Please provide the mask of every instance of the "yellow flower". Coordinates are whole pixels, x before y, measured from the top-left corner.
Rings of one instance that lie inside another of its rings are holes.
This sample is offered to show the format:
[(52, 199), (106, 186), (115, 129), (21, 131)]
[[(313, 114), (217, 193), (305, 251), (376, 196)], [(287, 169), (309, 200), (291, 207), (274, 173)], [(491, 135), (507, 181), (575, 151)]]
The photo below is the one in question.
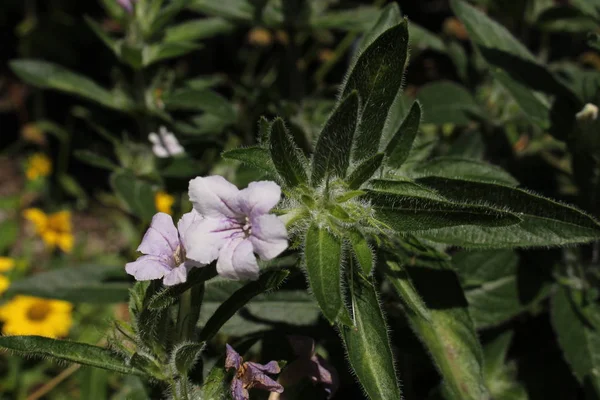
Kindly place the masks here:
[(21, 135), (23, 138), (25, 140), (42, 146), (46, 144), (46, 140), (44, 132), (34, 123), (27, 123), (22, 127), (21, 131)]
[(36, 233), (40, 236), (48, 248), (53, 249), (56, 245), (65, 253), (71, 252), (74, 244), (74, 237), (72, 233), (71, 219), (71, 215), (70, 211), (62, 211), (51, 214), (45, 214), (42, 210), (35, 208), (28, 208), (23, 213), (24, 217), (33, 223), (36, 229)]
[(13, 269), (15, 265), (15, 261), (11, 258), (7, 257), (0, 257), (0, 272), (7, 272)]
[(272, 34), (265, 28), (258, 27), (252, 29), (248, 34), (248, 42), (253, 45), (262, 46), (267, 46), (271, 44), (273, 40)]
[(175, 200), (174, 197), (163, 191), (158, 191), (155, 195), (155, 206), (157, 211), (166, 213), (170, 215), (172, 214), (172, 206)]
[(27, 162), (26, 175), (28, 180), (32, 181), (42, 177), (48, 176), (52, 171), (52, 162), (45, 154), (41, 153), (37, 153), (28, 158)]
[(2, 333), (6, 335), (38, 335), (52, 338), (63, 337), (67, 335), (72, 324), (72, 304), (65, 301), (47, 299), (28, 296), (15, 296), (14, 298), (0, 307), (0, 318), (4, 323), (2, 329)]
[(0, 275), (0, 295), (3, 294), (10, 285), (10, 281), (6, 276), (2, 275)]

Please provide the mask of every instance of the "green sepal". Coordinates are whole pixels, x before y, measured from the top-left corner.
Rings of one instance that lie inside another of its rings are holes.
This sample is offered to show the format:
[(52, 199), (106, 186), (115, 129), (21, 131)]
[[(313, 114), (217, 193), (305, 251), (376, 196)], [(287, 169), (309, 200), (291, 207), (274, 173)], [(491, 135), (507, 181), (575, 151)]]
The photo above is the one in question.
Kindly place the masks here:
[(372, 177), (377, 171), (381, 166), (384, 159), (384, 153), (379, 153), (365, 160), (357, 166), (354, 170), (346, 179), (349, 188), (354, 190), (359, 189), (361, 185)]
[(175, 366), (176, 370), (183, 375), (187, 375), (199, 358), (205, 347), (205, 343), (184, 342), (174, 346), (171, 355), (171, 365)]
[(297, 186), (308, 182), (307, 172), (305, 167), (306, 163), (305, 157), (295, 143), (293, 138), (290, 134), (285, 126), (284, 121), (280, 118), (276, 118), (272, 124), (269, 145), (272, 160), (275, 167), (285, 183), (290, 186)]

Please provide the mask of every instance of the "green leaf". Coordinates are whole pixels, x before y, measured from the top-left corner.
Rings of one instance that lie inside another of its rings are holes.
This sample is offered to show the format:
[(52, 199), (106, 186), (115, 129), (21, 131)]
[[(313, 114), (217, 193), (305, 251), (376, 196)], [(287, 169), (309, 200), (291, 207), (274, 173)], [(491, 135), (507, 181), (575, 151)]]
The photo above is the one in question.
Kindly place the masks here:
[(393, 286), (407, 310), (425, 320), (430, 320), (430, 314), (426, 305), (416, 291), (412, 283), (405, 267), (397, 262), (393, 261), (387, 261), (384, 271), (387, 279)]
[(356, 167), (349, 175), (346, 180), (348, 184), (349, 189), (354, 190), (360, 188), (362, 184), (371, 178), (377, 171), (381, 166), (384, 159), (384, 153), (379, 153), (365, 160)]
[(517, 254), (510, 250), (491, 250), (492, 251), (460, 252), (453, 257), (453, 265), (463, 282), (471, 316), (478, 329), (493, 327), (505, 322), (530, 308), (549, 295), (550, 291), (550, 286), (538, 272), (529, 268), (519, 272), (517, 268), (519, 260)]
[(90, 400), (104, 400), (108, 398), (108, 380), (109, 374), (106, 370), (84, 367), (79, 373), (81, 388), (81, 397)]
[(277, 171), (270, 155), (269, 150), (262, 147), (254, 146), (251, 147), (241, 148), (225, 151), (222, 153), (222, 157), (226, 159), (233, 159), (257, 168), (271, 176), (277, 176)]
[(117, 355), (107, 349), (87, 344), (36, 336), (0, 336), (0, 346), (15, 352), (24, 354), (28, 356), (47, 357), (57, 360), (76, 363), (80, 364), (109, 370), (125, 374), (144, 375), (144, 372), (135, 368), (127, 366), (124, 361)]
[(170, 94), (164, 98), (165, 107), (169, 110), (198, 110), (218, 116), (223, 119), (231, 121), (236, 119), (236, 113), (231, 104), (222, 96), (210, 90), (198, 90), (190, 88), (182, 88)]
[(350, 242), (353, 254), (358, 264), (361, 268), (365, 276), (369, 276), (373, 270), (375, 256), (364, 234), (357, 229), (349, 229), (344, 233)]
[(408, 114), (403, 121), (399, 129), (389, 142), (385, 150), (385, 155), (387, 156), (386, 165), (392, 168), (399, 168), (407, 159), (418, 131), (421, 118), (421, 108), (418, 102), (414, 102)]
[(248, 0), (223, 0), (216, 2), (213, 0), (194, 0), (190, 2), (189, 7), (194, 10), (204, 13), (210, 16), (222, 17), (227, 19), (251, 21), (254, 15), (254, 7)]
[(109, 159), (100, 155), (95, 152), (87, 150), (75, 150), (73, 154), (75, 158), (87, 164), (100, 168), (110, 170), (114, 170), (120, 168)]
[(356, 130), (359, 106), (359, 100), (357, 92), (351, 92), (337, 107), (327, 121), (320, 134), (316, 144), (312, 162), (312, 169), (311, 184), (315, 187), (319, 185), (324, 178), (328, 179), (331, 176), (336, 176), (341, 178), (345, 178), (349, 164), (355, 130)]
[(204, 90), (212, 88), (224, 82), (224, 78), (219, 75), (207, 75), (205, 76), (199, 76), (195, 78), (189, 79), (185, 81), (185, 85), (192, 89), (199, 90)]
[(446, 199), (438, 194), (436, 191), (415, 183), (415, 182), (407, 180), (375, 179), (369, 181), (370, 187), (378, 191), (419, 198), (436, 200), (445, 201)]
[(289, 271), (284, 269), (272, 269), (263, 272), (257, 280), (249, 283), (244, 286), (231, 295), (227, 300), (222, 303), (212, 316), (206, 323), (199, 336), (199, 340), (203, 341), (207, 341), (216, 335), (221, 327), (235, 314), (251, 300), (258, 295), (276, 288), (282, 283), (289, 274)]
[(271, 131), (271, 123), (263, 116), (261, 116), (258, 123), (258, 130), (259, 128), (258, 137), (258, 141), (261, 145), (265, 146), (269, 144), (268, 143)]
[(215, 36), (224, 33), (228, 33), (232, 31), (234, 27), (232, 23), (222, 18), (204, 18), (202, 19), (191, 20), (180, 24), (172, 26), (166, 29), (164, 41), (167, 43), (190, 42)]
[(151, 185), (138, 179), (130, 173), (125, 171), (115, 171), (110, 178), (111, 185), (115, 192), (126, 205), (129, 211), (140, 218), (145, 221), (150, 221), (152, 217), (156, 212), (154, 201), (154, 193)]
[(464, 180), (481, 182), (486, 183), (495, 183), (510, 186), (516, 186), (519, 184), (517, 180), (500, 167), (480, 161), (457, 157), (438, 157), (417, 165), (411, 168), (409, 175), (413, 178), (432, 176), (447, 178), (452, 178), (459, 177)]
[[(379, 17), (373, 26), (364, 34), (359, 47), (362, 51), (370, 45), (385, 31), (401, 23), (402, 21), (402, 17), (400, 9), (397, 3), (389, 3), (381, 11)], [(356, 60), (353, 61), (355, 65)], [(357, 55), (360, 55), (360, 51)]]
[(355, 89), (364, 103), (361, 107), (362, 115), (354, 146), (353, 160), (361, 160), (373, 156), (377, 151), (386, 119), (390, 108), (401, 86), (405, 63), (407, 59), (408, 37), (407, 21), (403, 22), (385, 31), (367, 47), (359, 57), (348, 77), (341, 92), (341, 97), (345, 98)]
[(600, 368), (600, 323), (600, 306), (594, 302), (586, 304), (583, 300), (583, 293), (575, 290), (570, 290), (562, 286), (555, 294), (551, 303), (551, 321), (557, 336), (558, 342), (563, 352), (564, 356), (577, 380), (588, 389), (592, 389), (596, 396), (600, 395), (600, 376), (598, 372)]
[(129, 283), (125, 282), (111, 281), (111, 278), (124, 277), (123, 266), (106, 266), (89, 264), (91, 265), (72, 266), (43, 272), (12, 282), (4, 296), (13, 296), (18, 294), (63, 300), (76, 303), (85, 302), (99, 304), (123, 302), (128, 298)]
[(410, 43), (412, 51), (418, 50), (421, 51), (429, 49), (437, 51), (441, 53), (447, 53), (447, 48), (445, 43), (440, 37), (421, 26), (411, 21), (409, 25)]
[(340, 333), (347, 351), (349, 361), (360, 383), (371, 400), (397, 400), (402, 398), (396, 374), (389, 338), (387, 333), (388, 328), (379, 304), (376, 290), (371, 282), (358, 273), (353, 273), (351, 285), (353, 315), (356, 327), (351, 327), (339, 325)]
[(375, 217), (397, 232), (405, 232), (426, 230), (459, 225), (481, 225), (485, 227), (497, 227), (517, 224), (521, 220), (513, 214), (483, 206), (465, 205), (443, 200), (437, 200), (403, 195), (393, 193), (369, 190), (366, 196), (371, 202), (375, 210)]
[(317, 301), (325, 317), (333, 324), (346, 311), (343, 302), (341, 287), (342, 240), (329, 231), (326, 227), (321, 227), (314, 221), (306, 232), (305, 245), (305, 264), (310, 285), (311, 290)]
[(169, 42), (157, 43), (144, 47), (141, 53), (141, 60), (137, 61), (138, 65), (133, 68), (139, 68), (142, 66), (148, 66), (160, 61), (171, 58), (179, 57), (197, 50), (198, 50), (204, 46), (195, 42), (187, 41), (182, 41), (178, 42)]
[(494, 21), (482, 12), (462, 0), (451, 0), (451, 7), (459, 19), (464, 23), (470, 38), (477, 47), (482, 56), (490, 65), (492, 74), (512, 95), (527, 116), (534, 122), (544, 128), (549, 127), (549, 116), (550, 104), (548, 99), (541, 92), (552, 94), (575, 100), (575, 96), (542, 65), (538, 62), (525, 46), (515, 39), (505, 27)]
[(205, 347), (205, 343), (184, 342), (174, 347), (171, 356), (171, 362), (180, 374), (185, 375), (191, 370), (199, 358)]
[(442, 391), (447, 399), (458, 400), (477, 400), (489, 398), (484, 381), (482, 352), (475, 329), (469, 315), (466, 302), (457, 278), (451, 267), (443, 262), (438, 262), (436, 266), (426, 267), (408, 267), (407, 270), (417, 291), (410, 293), (412, 286), (404, 285), (405, 296), (416, 297), (421, 296), (428, 309), (429, 319), (425, 319), (418, 313), (410, 313), (406, 314), (412, 328), (428, 350), (436, 366), (442, 377)]
[(557, 6), (546, 9), (538, 16), (536, 23), (542, 30), (550, 32), (585, 33), (594, 31), (597, 27), (598, 23), (591, 18), (572, 6), (568, 6)]
[(433, 177), (428, 177), (415, 180), (420, 184), (438, 191), (439, 194), (452, 201), (473, 204), (483, 204), (491, 209), (511, 211), (524, 220), (520, 224), (506, 227), (498, 230), (488, 227), (462, 227), (454, 229), (442, 229), (419, 234), (434, 241), (467, 247), (480, 248), (499, 248), (545, 246), (557, 246), (572, 243), (583, 243), (598, 239), (600, 235), (600, 226), (593, 218), (574, 207), (519, 189), (500, 185)]
[(600, 21), (600, 0), (572, 0), (570, 3), (577, 8), (587, 15), (597, 20), (595, 21)]
[(276, 118), (273, 123), (271, 129), (271, 133), (269, 142), (271, 158), (277, 170), (287, 185), (291, 186), (295, 186), (306, 183), (308, 181), (306, 169), (305, 170), (306, 161), (304, 156), (301, 151), (296, 145), (292, 137), (285, 126), (284, 121), (280, 118)]
[(148, 310), (157, 311), (165, 309), (173, 305), (178, 298), (186, 291), (197, 285), (205, 282), (217, 276), (217, 272), (215, 266), (208, 266), (201, 268), (194, 268), (189, 273), (186, 282), (176, 285), (167, 287), (154, 295), (147, 304)]
[(27, 83), (37, 87), (57, 90), (76, 95), (95, 102), (107, 107), (119, 110), (129, 110), (132, 106), (130, 100), (123, 97), (117, 97), (88, 78), (75, 73), (61, 66), (43, 61), (22, 59), (10, 61), (10, 66), (14, 73), (20, 78)]
[(210, 371), (203, 383), (202, 388), (201, 386), (202, 394), (201, 399), (210, 400), (227, 400), (231, 398), (231, 391), (228, 374), (224, 367), (225, 357), (220, 357)]
[(368, 6), (359, 6), (343, 10), (329, 11), (325, 13), (314, 15), (313, 16), (310, 21), (310, 25), (316, 29), (320, 29), (324, 30), (331, 29), (338, 29), (343, 31), (358, 32), (362, 32), (369, 28), (372, 22), (377, 16), (379, 11), (376, 7)]
[(7, 220), (0, 222), (0, 253), (3, 253), (10, 248), (14, 244), (17, 239), (19, 231), (19, 225), (16, 220), (7, 219)]
[(513, 363), (506, 364), (505, 360), (513, 334), (512, 330), (500, 335), (484, 347), (484, 353), (485, 365), (484, 369), (486, 384), (493, 399), (504, 400), (527, 400), (529, 397), (524, 387), (517, 380), (517, 374), (516, 365)]
[(440, 81), (424, 85), (417, 93), (417, 98), (420, 103), (423, 110), (423, 123), (441, 125), (445, 124), (466, 125), (470, 123), (474, 116), (482, 114), (479, 104), (475, 100), (471, 93), (461, 85), (448, 81)]

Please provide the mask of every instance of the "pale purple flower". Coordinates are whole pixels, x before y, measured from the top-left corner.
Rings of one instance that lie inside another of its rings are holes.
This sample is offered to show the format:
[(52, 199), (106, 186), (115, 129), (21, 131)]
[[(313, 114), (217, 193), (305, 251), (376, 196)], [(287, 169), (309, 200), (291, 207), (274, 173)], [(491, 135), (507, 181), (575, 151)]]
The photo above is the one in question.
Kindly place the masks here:
[[(298, 383), (304, 378), (308, 378), (315, 384), (322, 384), (328, 399), (332, 397), (339, 387), (339, 380), (337, 372), (324, 358), (315, 353), (315, 343), (313, 339), (305, 336), (287, 336), (297, 358), (286, 367), (279, 377), (278, 381), (286, 387), (294, 385)], [(270, 400), (285, 400), (287, 396), (283, 395), (271, 395)]]
[(160, 126), (158, 134), (154, 132), (150, 133), (148, 137), (149, 140), (153, 145), (152, 149), (155, 155), (160, 158), (165, 158), (182, 154), (185, 152), (184, 148), (180, 144), (174, 134), (170, 132), (163, 126)]
[(281, 189), (276, 183), (269, 181), (252, 182), (246, 189), (240, 190), (221, 176), (197, 177), (189, 182), (189, 196), (194, 208), (203, 217), (188, 233), (188, 242), (192, 244), (188, 250), (188, 258), (207, 265), (217, 258), (217, 271), (221, 276), (232, 279), (258, 279), (259, 269), (255, 253), (263, 260), (270, 260), (276, 257), (288, 247), (287, 232), (284, 224), (277, 216), (267, 213), (280, 201)]
[(187, 259), (185, 241), (189, 228), (201, 218), (196, 212), (192, 211), (183, 215), (179, 221), (176, 228), (170, 215), (161, 212), (154, 215), (150, 226), (137, 250), (144, 254), (135, 261), (126, 264), (126, 272), (139, 281), (158, 279), (162, 278), (165, 285), (170, 286), (185, 282), (187, 278), (187, 274), (191, 268), (204, 266), (203, 264)]
[(117, 0), (117, 1), (128, 13), (132, 13), (133, 11), (133, 3), (137, 2), (135, 1), (137, 0)]
[(226, 346), (226, 355), (225, 366), (227, 370), (233, 368), (235, 371), (235, 375), (231, 383), (231, 393), (234, 400), (249, 400), (249, 389), (254, 388), (270, 391), (271, 392), (282, 393), (284, 388), (266, 374), (276, 374), (280, 372), (280, 367), (276, 361), (271, 361), (265, 365), (263, 365), (253, 362), (243, 362), (243, 358), (228, 344)]

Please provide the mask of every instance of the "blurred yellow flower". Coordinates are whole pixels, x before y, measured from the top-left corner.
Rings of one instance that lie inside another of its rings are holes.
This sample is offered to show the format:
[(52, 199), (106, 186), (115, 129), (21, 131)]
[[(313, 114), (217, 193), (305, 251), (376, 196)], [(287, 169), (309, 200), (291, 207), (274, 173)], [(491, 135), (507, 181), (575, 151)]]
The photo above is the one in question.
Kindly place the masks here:
[(14, 298), (0, 307), (0, 318), (4, 323), (2, 329), (2, 333), (6, 335), (38, 335), (52, 338), (63, 337), (67, 335), (72, 325), (72, 304), (65, 301), (47, 299), (28, 296), (15, 296)]
[(14, 259), (7, 257), (0, 257), (0, 272), (7, 272), (13, 269), (15, 265), (15, 263)]
[(31, 181), (39, 178), (48, 176), (52, 171), (52, 162), (45, 154), (41, 153), (36, 153), (31, 156), (27, 161), (26, 174), (27, 179)]
[(30, 208), (23, 211), (23, 216), (33, 223), (36, 229), (36, 233), (40, 236), (48, 248), (53, 249), (56, 245), (65, 253), (71, 252), (74, 244), (74, 237), (72, 233), (71, 216), (70, 211), (62, 211), (51, 214), (46, 214), (41, 210), (37, 208)]
[(170, 215), (172, 214), (172, 206), (175, 200), (174, 197), (163, 191), (158, 191), (155, 195), (155, 206), (157, 211), (160, 212), (166, 213)]
[(588, 65), (596, 69), (596, 70), (600, 70), (600, 55), (594, 52), (589, 51), (584, 53), (579, 56), (579, 61), (584, 64)]
[(21, 135), (24, 140), (37, 144), (41, 146), (46, 144), (46, 140), (44, 132), (34, 123), (26, 123), (21, 129)]
[(335, 57), (335, 52), (330, 49), (326, 48), (322, 49), (318, 52), (318, 58), (321, 62), (325, 62), (329, 61)]
[(273, 40), (273, 36), (268, 29), (257, 27), (259, 28), (253, 28), (248, 34), (248, 42), (253, 45), (263, 46), (267, 46), (271, 44)]
[(3, 294), (10, 285), (10, 281), (6, 276), (2, 275), (0, 275), (0, 295)]

